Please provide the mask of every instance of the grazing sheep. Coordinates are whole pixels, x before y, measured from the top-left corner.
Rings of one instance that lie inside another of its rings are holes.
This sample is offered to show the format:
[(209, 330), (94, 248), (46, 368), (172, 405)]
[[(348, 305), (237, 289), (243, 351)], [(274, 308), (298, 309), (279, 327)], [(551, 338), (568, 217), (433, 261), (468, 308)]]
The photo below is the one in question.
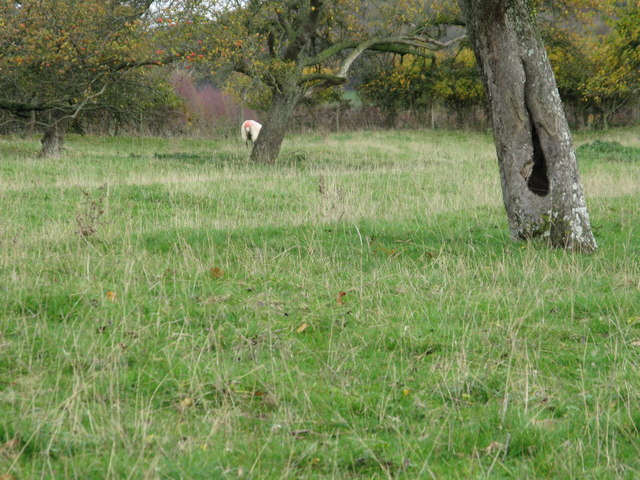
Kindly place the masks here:
[(253, 144), (257, 138), (261, 129), (261, 124), (253, 120), (247, 120), (242, 124), (241, 131), (241, 136), (247, 147), (249, 146), (249, 143)]

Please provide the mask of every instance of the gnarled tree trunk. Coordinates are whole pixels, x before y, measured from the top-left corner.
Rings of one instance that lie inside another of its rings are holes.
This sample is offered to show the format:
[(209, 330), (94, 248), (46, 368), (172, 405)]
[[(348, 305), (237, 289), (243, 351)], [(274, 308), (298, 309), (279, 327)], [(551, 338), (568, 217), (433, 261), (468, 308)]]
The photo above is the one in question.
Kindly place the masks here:
[(40, 157), (44, 157), (59, 156), (62, 152), (65, 135), (68, 121), (64, 119), (60, 119), (45, 127), (44, 133), (41, 139), (41, 149), (38, 155)]
[(275, 162), (279, 153), (290, 120), (296, 107), (302, 98), (303, 92), (301, 88), (296, 86), (290, 86), (289, 88), (277, 91), (274, 93), (268, 113), (259, 135), (253, 146), (250, 159), (255, 162), (271, 164)]
[(467, 21), (467, 31), (477, 57), (489, 103), (500, 170), (504, 202), (512, 236), (518, 240), (547, 235), (552, 245), (573, 250), (594, 251), (597, 247), (591, 228), (571, 137), (551, 66), (528, 6), (528, 0), (458, 0)]

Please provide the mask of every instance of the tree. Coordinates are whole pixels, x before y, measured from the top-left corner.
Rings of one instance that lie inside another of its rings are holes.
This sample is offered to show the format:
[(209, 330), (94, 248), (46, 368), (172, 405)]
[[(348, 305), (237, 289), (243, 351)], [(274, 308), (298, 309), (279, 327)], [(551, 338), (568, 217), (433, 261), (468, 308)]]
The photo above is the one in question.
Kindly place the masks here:
[(424, 111), (432, 106), (434, 94), (433, 90), (435, 58), (429, 59), (423, 57), (403, 56), (399, 58), (395, 55), (381, 55), (368, 60), (363, 66), (358, 87), (358, 93), (364, 104), (378, 106), (385, 115), (385, 123), (387, 127), (394, 128), (398, 113), (403, 110)]
[(594, 67), (581, 85), (584, 99), (590, 103), (599, 114), (603, 128), (607, 128), (610, 117), (618, 110), (638, 98), (640, 90), (640, 3), (631, 3), (623, 8), (619, 8), (611, 22), (611, 31), (594, 50)]
[(474, 107), (484, 105), (485, 101), (482, 83), (479, 76), (473, 53), (466, 45), (452, 52), (438, 52), (430, 59), (408, 55), (378, 64), (371, 64), (364, 70), (358, 90), (364, 102), (378, 106), (393, 119), (398, 110), (429, 111), (436, 105), (444, 105), (460, 117)]
[(534, 20), (528, 0), (458, 0), (467, 24), (467, 32), (477, 58), (488, 101), (499, 164), (504, 202), (512, 236), (518, 240), (547, 235), (553, 246), (588, 252), (596, 251), (597, 245), (591, 229), (582, 186), (579, 177), (574, 148), (553, 72)]
[(629, 61), (633, 56), (640, 28), (638, 14), (640, 8), (636, 2), (618, 2), (610, 0), (565, 0), (556, 3), (547, 0), (537, 6), (537, 20), (555, 75), (562, 100), (584, 118), (589, 126), (608, 128), (610, 117), (618, 110), (627, 106), (638, 97), (638, 88), (640, 73), (638, 66)]
[(219, 6), (211, 14), (217, 18), (212, 24), (210, 57), (218, 71), (229, 67), (258, 81), (269, 89), (272, 97), (260, 135), (254, 145), (251, 155), (253, 162), (272, 163), (276, 159), (290, 119), (296, 107), (302, 100), (330, 87), (344, 84), (351, 66), (357, 58), (367, 51), (425, 54), (429, 50), (439, 50), (458, 40), (441, 42), (428, 35), (428, 25), (418, 22), (409, 27), (409, 18), (425, 19), (427, 13), (420, 1), (406, 0), (384, 3), (376, 9), (373, 2), (362, 0), (280, 0), (275, 1), (251, 0), (239, 2), (223, 12)]
[(59, 154), (67, 125), (88, 110), (117, 105), (100, 102), (100, 99), (118, 99), (118, 89), (124, 89), (123, 85), (134, 80), (134, 69), (170, 61), (174, 56), (154, 48), (150, 25), (152, 0), (56, 0), (25, 0), (0, 3), (0, 90), (2, 94), (0, 108), (19, 117), (29, 118), (36, 111), (44, 133), (42, 140), (41, 156)]

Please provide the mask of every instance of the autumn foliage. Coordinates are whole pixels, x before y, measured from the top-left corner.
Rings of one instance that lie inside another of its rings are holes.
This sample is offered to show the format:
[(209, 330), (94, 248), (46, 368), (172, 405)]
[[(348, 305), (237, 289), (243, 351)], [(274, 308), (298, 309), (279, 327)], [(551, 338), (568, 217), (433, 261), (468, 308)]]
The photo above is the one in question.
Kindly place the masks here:
[[(538, 21), (563, 101), (570, 112), (573, 122), (580, 126), (607, 127), (615, 113), (637, 101), (640, 96), (640, 4), (630, 1), (625, 7), (610, 1), (580, 0), (565, 0), (558, 2), (540, 0), (534, 2)], [(430, 60), (408, 56), (395, 56), (378, 63), (373, 62), (364, 70), (363, 81), (359, 87), (360, 94), (367, 103), (379, 106), (391, 114), (403, 110), (428, 110), (435, 105), (460, 113), (484, 104), (484, 95), (473, 55), (467, 48), (452, 51), (439, 52)], [(446, 19), (456, 12), (449, 10)], [(445, 12), (444, 5), (440, 4), (441, 11)]]
[(73, 107), (91, 98), (105, 85), (116, 80), (116, 75), (129, 67), (156, 62), (149, 36), (144, 34), (141, 13), (128, 3), (93, 0), (55, 2), (32, 0), (23, 2), (18, 6), (13, 2), (4, 2), (0, 7), (0, 69), (5, 98), (11, 98), (24, 109), (35, 108), (45, 109), (50, 108), (72, 111)]
[(379, 105), (391, 115), (406, 109), (414, 111), (427, 110), (437, 105), (445, 107), (454, 112), (464, 112), (468, 108), (482, 106), (484, 102), (484, 94), (482, 84), (478, 75), (473, 53), (468, 48), (464, 47), (451, 51), (438, 52), (430, 59), (411, 56), (402, 57), (394, 56), (365, 70), (359, 92), (364, 101), (370, 104)]
[[(179, 69), (195, 82), (190, 86), (180, 83), (182, 98), (198, 131), (215, 131), (224, 123), (236, 124), (239, 116), (256, 114), (247, 109), (267, 113), (278, 95), (307, 108), (329, 102), (340, 105), (346, 78), (345, 59), (372, 38), (422, 38), (449, 39), (463, 30), (455, 2), (449, 0), (376, 2), (333, 0), (306, 2), (280, 0), (271, 2), (181, 1), (176, 2), (77, 0), (27, 0), (20, 2), (0, 2), (0, 107), (3, 123), (8, 118), (37, 125), (39, 131), (59, 129), (47, 138), (60, 140), (71, 120), (112, 118), (120, 126), (147, 112), (181, 111), (178, 99), (170, 89), (171, 69)], [(638, 100), (640, 81), (640, 18), (638, 2), (615, 2), (611, 0), (535, 0), (533, 4), (563, 100), (580, 126), (607, 126), (615, 114)], [(380, 108), (391, 120), (402, 111), (427, 112), (435, 106), (466, 118), (470, 109), (481, 110), (485, 102), (473, 55), (465, 43), (432, 53), (415, 44), (374, 44), (349, 70), (365, 104)]]
[[(151, 28), (155, 21), (149, 7), (151, 2), (134, 1), (68, 0), (62, 1), (26, 0), (22, 2), (0, 2), (0, 89), (3, 93), (0, 103), (0, 108), (19, 117), (27, 117), (35, 113), (45, 132), (43, 139), (43, 152), (47, 153), (48, 143), (52, 143), (51, 154), (59, 149), (67, 123), (86, 112), (98, 109), (123, 113), (135, 104), (126, 96), (130, 92), (140, 93), (136, 86), (143, 85), (148, 89), (157, 85), (145, 75), (145, 69), (173, 61), (176, 56), (159, 47), (167, 39), (166, 28)], [(147, 94), (137, 100), (142, 104), (149, 99)]]

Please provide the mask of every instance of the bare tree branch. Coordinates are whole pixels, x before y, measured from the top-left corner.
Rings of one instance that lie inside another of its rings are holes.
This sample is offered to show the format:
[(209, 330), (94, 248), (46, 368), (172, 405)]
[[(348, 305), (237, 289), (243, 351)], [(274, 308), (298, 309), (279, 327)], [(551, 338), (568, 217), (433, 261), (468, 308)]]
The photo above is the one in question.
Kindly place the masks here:
[(53, 122), (45, 125), (48, 127), (53, 127), (65, 120), (69, 120), (77, 118), (79, 114), (83, 111), (87, 105), (95, 99), (102, 95), (106, 90), (109, 84), (106, 81), (100, 90), (94, 94), (87, 96), (84, 101), (74, 106), (72, 114), (61, 116), (63, 117), (58, 118)]

